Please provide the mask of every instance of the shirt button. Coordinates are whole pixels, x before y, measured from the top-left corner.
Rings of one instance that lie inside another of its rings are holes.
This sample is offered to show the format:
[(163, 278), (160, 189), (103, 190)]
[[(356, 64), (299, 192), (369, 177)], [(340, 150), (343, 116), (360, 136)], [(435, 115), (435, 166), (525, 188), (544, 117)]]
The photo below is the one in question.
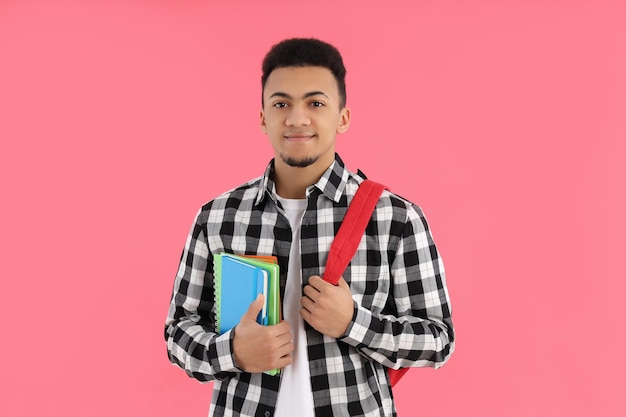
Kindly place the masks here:
[(266, 417), (270, 417), (271, 413), (269, 411), (265, 411), (264, 416)]

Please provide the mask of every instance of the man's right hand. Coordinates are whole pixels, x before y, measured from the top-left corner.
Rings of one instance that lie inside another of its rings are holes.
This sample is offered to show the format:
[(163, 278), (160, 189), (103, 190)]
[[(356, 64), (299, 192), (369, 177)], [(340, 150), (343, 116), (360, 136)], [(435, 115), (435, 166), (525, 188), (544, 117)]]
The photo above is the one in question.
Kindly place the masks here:
[(238, 367), (249, 373), (257, 373), (274, 369), (282, 368), (292, 363), (291, 353), (294, 348), (290, 327), (288, 323), (284, 321), (272, 326), (265, 326), (258, 324), (256, 320), (259, 313), (263, 309), (264, 296), (260, 294), (251, 305), (234, 330), (233, 348), (235, 361)]

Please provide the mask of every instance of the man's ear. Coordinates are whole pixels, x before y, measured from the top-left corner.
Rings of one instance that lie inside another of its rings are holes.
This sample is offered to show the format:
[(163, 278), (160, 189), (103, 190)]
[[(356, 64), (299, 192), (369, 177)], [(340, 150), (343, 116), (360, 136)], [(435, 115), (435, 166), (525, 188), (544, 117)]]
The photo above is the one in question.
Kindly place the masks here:
[(260, 110), (260, 125), (261, 131), (265, 134), (267, 134), (267, 130), (266, 126), (264, 113), (263, 110)]
[(350, 125), (351, 110), (349, 108), (345, 107), (340, 111), (340, 117), (337, 132), (339, 133), (343, 133), (347, 131)]

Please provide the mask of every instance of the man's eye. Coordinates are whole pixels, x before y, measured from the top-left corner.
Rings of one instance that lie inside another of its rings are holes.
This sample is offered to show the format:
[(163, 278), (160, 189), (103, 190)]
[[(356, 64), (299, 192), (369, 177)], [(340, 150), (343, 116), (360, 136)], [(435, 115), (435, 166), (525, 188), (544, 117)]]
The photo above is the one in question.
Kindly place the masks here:
[(310, 104), (314, 107), (323, 107), (324, 105), (324, 103), (319, 101), (314, 101)]
[(279, 108), (283, 108), (287, 106), (287, 103), (283, 102), (276, 102), (278, 103), (274, 103), (273, 106)]

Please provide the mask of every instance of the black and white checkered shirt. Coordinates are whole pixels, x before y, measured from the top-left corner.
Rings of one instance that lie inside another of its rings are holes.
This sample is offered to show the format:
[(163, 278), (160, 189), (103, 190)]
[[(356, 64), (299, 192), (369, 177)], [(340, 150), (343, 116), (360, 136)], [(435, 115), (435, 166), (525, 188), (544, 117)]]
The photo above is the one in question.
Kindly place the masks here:
[[(355, 303), (353, 318), (343, 337), (336, 339), (323, 335), (306, 324), (308, 355), (316, 416), (394, 416), (396, 412), (385, 367), (442, 367), (454, 349), (454, 334), (451, 319), (451, 311), (443, 265), (420, 207), (386, 190), (379, 201), (355, 256), (343, 276), (349, 284)], [(198, 213), (185, 245), (175, 282), (165, 330), (169, 360), (200, 381), (216, 380), (211, 405), (211, 416), (273, 416), (281, 378), (243, 372), (234, 362), (232, 348), (233, 331), (215, 334), (212, 254), (224, 251), (237, 254), (277, 255), (281, 271), (281, 294), (284, 294), (292, 233), (287, 219), (278, 201), (272, 179), (273, 163), (270, 163), (264, 175), (226, 193), (203, 206)], [(304, 285), (309, 276), (323, 274), (329, 248), (363, 176), (349, 172), (337, 155), (335, 161), (316, 184), (307, 188), (308, 205), (301, 226), (301, 260)]]

